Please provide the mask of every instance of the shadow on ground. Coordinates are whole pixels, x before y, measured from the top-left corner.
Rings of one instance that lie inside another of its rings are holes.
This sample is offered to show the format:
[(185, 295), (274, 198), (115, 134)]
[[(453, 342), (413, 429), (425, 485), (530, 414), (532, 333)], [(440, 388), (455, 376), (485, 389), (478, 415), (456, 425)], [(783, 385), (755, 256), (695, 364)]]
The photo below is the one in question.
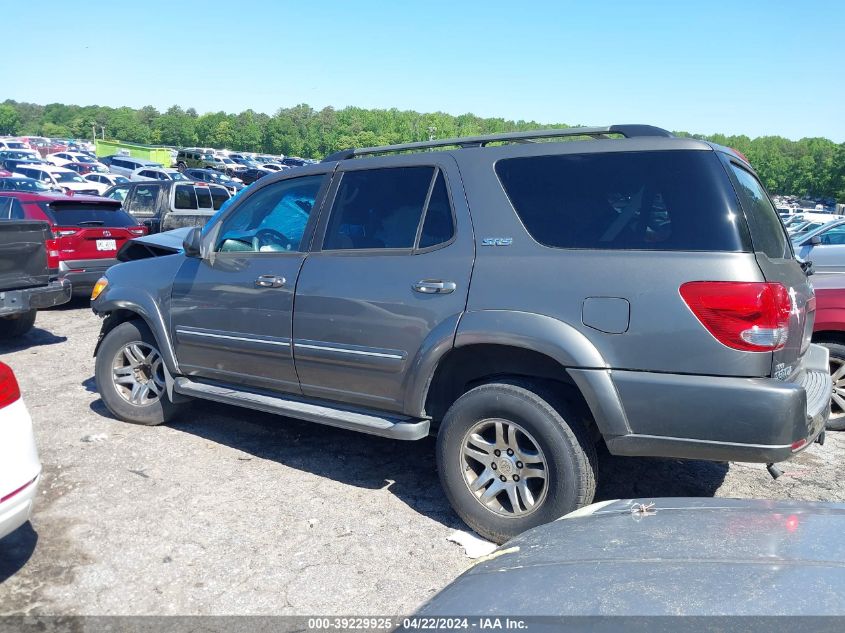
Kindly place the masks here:
[[(401, 442), (216, 403), (197, 401), (169, 425), (174, 428), (264, 459), (273, 460), (286, 466), (361, 488), (380, 489), (388, 485), (393, 494), (413, 509), (450, 527), (465, 529), (442, 493), (436, 470), (434, 437), (415, 442)], [(671, 496), (711, 497), (718, 490), (728, 470), (728, 464), (698, 461), (613, 457), (603, 448), (599, 453), (599, 484), (595, 500)], [(92, 411), (103, 416), (112, 417), (99, 399), (91, 404)], [(95, 391), (92, 378), (82, 383), (88, 390)]]
[(29, 560), (34, 552), (39, 537), (29, 522), (28, 522), (14, 532), (0, 540), (0, 584), (17, 573)]
[(34, 347), (51, 345), (67, 341), (67, 337), (61, 336), (57, 336), (46, 330), (35, 327), (24, 335), (10, 340), (4, 340), (0, 341), (0, 354), (9, 353), (23, 350)]

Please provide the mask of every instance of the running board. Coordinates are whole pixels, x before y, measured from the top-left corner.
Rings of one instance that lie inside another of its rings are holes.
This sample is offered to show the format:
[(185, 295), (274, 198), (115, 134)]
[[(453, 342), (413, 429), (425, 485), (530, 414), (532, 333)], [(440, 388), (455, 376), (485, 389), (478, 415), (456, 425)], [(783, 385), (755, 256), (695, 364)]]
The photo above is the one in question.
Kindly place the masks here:
[(356, 409), (343, 409), (305, 401), (301, 399), (248, 391), (205, 383), (196, 382), (184, 377), (179, 377), (174, 380), (174, 391), (181, 394), (281, 415), (341, 428), (399, 440), (417, 440), (428, 436), (430, 422), (426, 419), (387, 416), (383, 414)]

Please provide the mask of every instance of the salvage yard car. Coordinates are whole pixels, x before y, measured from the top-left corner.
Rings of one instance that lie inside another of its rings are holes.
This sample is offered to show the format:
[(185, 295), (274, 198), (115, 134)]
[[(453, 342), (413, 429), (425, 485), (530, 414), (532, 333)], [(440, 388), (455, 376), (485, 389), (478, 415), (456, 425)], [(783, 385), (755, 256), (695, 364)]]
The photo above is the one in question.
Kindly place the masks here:
[(11, 367), (0, 361), (0, 540), (24, 524), (29, 519), (37, 490), (41, 469), (30, 416), (21, 396), (21, 392), (14, 373)]
[(0, 191), (0, 339), (13, 339), (28, 333), (35, 324), (37, 310), (63, 304), (71, 299), (71, 284), (66, 280), (54, 280), (56, 261), (48, 255), (48, 249), (52, 244), (53, 235), (48, 222), (28, 220), (22, 206), (15, 197), (4, 195)]
[(748, 162), (731, 149), (644, 125), (510, 133), (341, 151), (318, 163), (274, 174), (254, 184), (203, 228), (189, 231), (180, 254), (127, 262), (112, 267), (94, 289), (92, 309), (105, 318), (96, 350), (96, 384), (105, 406), (121, 420), (148, 425), (169, 421), (192, 398), (212, 400), (401, 440), (415, 440), (437, 433), (437, 466), (446, 497), (464, 522), (497, 543), (591, 502), (597, 485), (596, 444), (601, 440), (612, 454), (770, 463), (786, 460), (818, 439), (829, 416), (831, 387), (827, 349), (810, 343), (814, 317), (813, 292), (768, 196)]
[(95, 283), (107, 268), (116, 262), (116, 253), (126, 241), (147, 234), (147, 229), (122, 210), (120, 203), (101, 197), (0, 191), (0, 206), (5, 202), (9, 205), (11, 217), (46, 222), (52, 231), (46, 242), (49, 267), (54, 270), (59, 278), (71, 283), (73, 294), (88, 295)]
[(149, 181), (134, 181), (114, 186), (105, 192), (104, 196), (122, 202), (124, 209), (144, 225), (152, 233), (169, 230), (185, 226), (203, 226), (230, 196), (228, 189), (217, 185), (187, 181), (163, 180)]

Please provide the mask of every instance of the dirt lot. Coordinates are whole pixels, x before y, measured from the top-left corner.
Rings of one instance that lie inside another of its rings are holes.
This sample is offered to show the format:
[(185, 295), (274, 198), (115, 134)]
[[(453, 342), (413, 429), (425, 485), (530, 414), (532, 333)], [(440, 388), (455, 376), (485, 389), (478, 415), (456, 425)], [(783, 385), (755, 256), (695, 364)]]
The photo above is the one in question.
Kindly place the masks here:
[[(433, 442), (399, 443), (215, 404), (198, 404), (170, 426), (152, 428), (129, 426), (109, 418), (94, 389), (92, 351), (100, 323), (83, 303), (39, 314), (35, 330), (22, 341), (0, 347), (0, 358), (14, 367), (35, 423), (45, 473), (32, 523), (0, 543), (0, 614), (407, 614), (472, 564), (460, 547), (445, 540), (452, 530), (463, 527), (442, 497), (434, 470)], [(761, 466), (602, 457), (599, 498), (670, 496), (718, 496), (845, 501), (845, 487), (841, 478), (845, 433), (830, 433), (825, 447), (815, 445), (784, 467), (785, 476), (773, 482)]]

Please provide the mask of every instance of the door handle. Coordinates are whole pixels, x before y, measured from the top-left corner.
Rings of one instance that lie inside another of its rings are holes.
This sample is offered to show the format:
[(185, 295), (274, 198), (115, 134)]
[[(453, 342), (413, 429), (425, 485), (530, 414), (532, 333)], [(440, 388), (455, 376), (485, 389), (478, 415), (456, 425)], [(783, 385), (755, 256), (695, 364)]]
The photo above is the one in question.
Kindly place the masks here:
[(424, 294), (448, 294), (453, 292), (456, 290), (457, 286), (455, 282), (435, 280), (422, 280), (412, 285), (414, 291)]
[(284, 286), (287, 280), (283, 277), (272, 275), (260, 275), (255, 281), (255, 286), (263, 288), (279, 288)]

